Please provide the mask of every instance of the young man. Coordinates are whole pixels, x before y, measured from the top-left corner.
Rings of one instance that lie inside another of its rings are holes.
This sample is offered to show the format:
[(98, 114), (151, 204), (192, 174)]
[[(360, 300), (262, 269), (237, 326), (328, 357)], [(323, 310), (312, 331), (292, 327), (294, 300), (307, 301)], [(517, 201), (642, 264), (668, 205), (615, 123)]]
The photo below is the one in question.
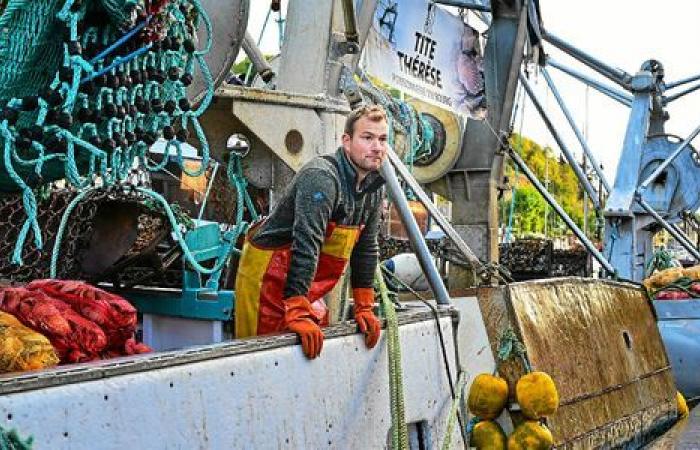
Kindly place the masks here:
[(384, 181), (377, 172), (386, 156), (387, 120), (385, 111), (380, 106), (366, 106), (351, 112), (346, 121), (341, 148), (334, 154), (314, 158), (298, 172), (285, 194), (265, 221), (250, 230), (244, 245), (236, 281), (236, 337), (244, 337), (292, 330), (300, 336), (304, 353), (309, 359), (320, 355), (324, 337), (321, 327), (328, 325), (328, 311), (322, 297), (336, 285), (349, 260), (355, 308), (355, 319), (364, 335), (367, 347), (372, 348), (380, 337), (380, 324), (373, 312), (374, 295), (373, 282), (378, 256), (377, 237)]

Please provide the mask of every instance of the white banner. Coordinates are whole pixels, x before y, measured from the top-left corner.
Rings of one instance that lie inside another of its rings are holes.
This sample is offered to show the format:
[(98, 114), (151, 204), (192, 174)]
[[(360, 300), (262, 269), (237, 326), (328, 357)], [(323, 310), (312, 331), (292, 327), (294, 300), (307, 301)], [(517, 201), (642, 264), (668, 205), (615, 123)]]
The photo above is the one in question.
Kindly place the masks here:
[(483, 63), (480, 37), (477, 31), (463, 23), (462, 19), (435, 5), (431, 6), (428, 0), (399, 0), (379, 2), (365, 49), (366, 72), (380, 80), (413, 96), (447, 109), (481, 120), (486, 114), (483, 74)]

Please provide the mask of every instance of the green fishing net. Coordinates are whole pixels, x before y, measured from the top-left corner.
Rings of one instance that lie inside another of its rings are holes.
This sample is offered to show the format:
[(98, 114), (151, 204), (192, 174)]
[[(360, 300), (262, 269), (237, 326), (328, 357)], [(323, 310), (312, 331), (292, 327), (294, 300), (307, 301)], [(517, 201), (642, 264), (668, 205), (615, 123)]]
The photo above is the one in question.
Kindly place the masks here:
[[(208, 166), (208, 145), (198, 120), (213, 96), (213, 80), (203, 59), (210, 47), (211, 25), (198, 0), (8, 0), (0, 18), (0, 146), (4, 152), (0, 161), (0, 191), (21, 192), (27, 217), (16, 245), (13, 262), (21, 264), (21, 247), (31, 230), (37, 248), (42, 248), (41, 233), (36, 216), (36, 189), (51, 181), (63, 179), (78, 190), (97, 184), (105, 186), (126, 182), (136, 166), (149, 170), (160, 170), (168, 163), (170, 153), (182, 163), (181, 143), (197, 137), (204, 161), (194, 173), (183, 166), (183, 172), (196, 177)], [(187, 89), (193, 81), (195, 68), (200, 71), (209, 91), (196, 109), (188, 100)], [(166, 154), (161, 163), (150, 162), (148, 150), (159, 138), (166, 141)], [(197, 42), (197, 29), (205, 27), (208, 37), (206, 42)]]

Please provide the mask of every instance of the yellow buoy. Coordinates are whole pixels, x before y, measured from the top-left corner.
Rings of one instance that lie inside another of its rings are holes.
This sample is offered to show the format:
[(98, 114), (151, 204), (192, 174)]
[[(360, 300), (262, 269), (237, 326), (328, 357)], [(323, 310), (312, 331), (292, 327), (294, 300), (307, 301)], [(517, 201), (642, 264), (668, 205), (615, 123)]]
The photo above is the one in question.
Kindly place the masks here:
[(686, 401), (683, 395), (679, 392), (677, 392), (676, 396), (678, 416), (681, 418), (685, 418), (688, 417), (689, 413), (689, 409), (687, 405)]
[(485, 373), (477, 376), (470, 387), (468, 399), (468, 407), (471, 413), (480, 418), (486, 420), (496, 418), (501, 412), (505, 406), (508, 398), (508, 387), (507, 382), (503, 379), (494, 375)]
[(471, 431), (470, 446), (480, 450), (506, 450), (506, 436), (499, 424), (490, 420), (485, 420), (477, 423)]
[(508, 439), (507, 446), (507, 450), (548, 450), (553, 446), (554, 440), (552, 435), (548, 428), (542, 425), (537, 421), (526, 421), (517, 426)]
[(523, 413), (528, 419), (540, 419), (551, 415), (557, 410), (559, 403), (559, 396), (554, 382), (550, 376), (543, 372), (532, 372), (519, 379), (516, 385), (516, 397)]

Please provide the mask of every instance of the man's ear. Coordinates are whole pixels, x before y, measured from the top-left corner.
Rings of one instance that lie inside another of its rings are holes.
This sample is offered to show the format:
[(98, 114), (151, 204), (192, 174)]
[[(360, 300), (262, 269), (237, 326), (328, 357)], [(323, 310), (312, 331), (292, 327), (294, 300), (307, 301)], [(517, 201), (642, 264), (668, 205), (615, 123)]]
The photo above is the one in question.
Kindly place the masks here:
[(343, 147), (347, 148), (347, 146), (350, 142), (352, 138), (351, 137), (349, 134), (345, 133), (344, 133), (341, 138), (341, 140)]

